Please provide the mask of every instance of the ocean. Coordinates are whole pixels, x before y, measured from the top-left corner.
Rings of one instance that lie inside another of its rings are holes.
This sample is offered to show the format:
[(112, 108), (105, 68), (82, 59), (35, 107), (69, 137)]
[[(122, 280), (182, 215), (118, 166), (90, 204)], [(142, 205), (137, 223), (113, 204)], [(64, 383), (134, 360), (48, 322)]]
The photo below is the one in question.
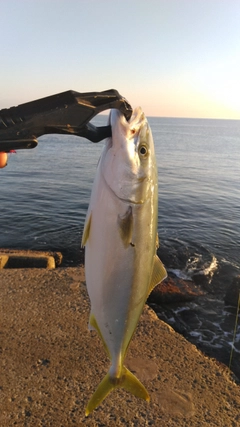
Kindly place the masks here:
[[(208, 354), (227, 364), (233, 344), (233, 332), (236, 319), (236, 310), (224, 305), (224, 295), (233, 278), (240, 273), (240, 121), (232, 120), (162, 118), (149, 117), (149, 122), (153, 133), (159, 174), (159, 201), (158, 228), (162, 254), (166, 253), (170, 261), (169, 269), (181, 277), (190, 279), (197, 271), (206, 277), (205, 289), (207, 295), (192, 302), (177, 304), (171, 306), (153, 307), (159, 316)], [(67, 266), (76, 265), (79, 261), (80, 241), (97, 163), (101, 152), (103, 143), (94, 144), (82, 138), (59, 135), (46, 135), (39, 138), (38, 147), (32, 150), (21, 150), (16, 154), (10, 154), (7, 168), (0, 170), (1, 189), (0, 240), (0, 248), (13, 248), (61, 251), (64, 257), (63, 265)], [(238, 370), (240, 351), (240, 319), (238, 325), (234, 342), (233, 370), (240, 377)], [(93, 122), (97, 125), (105, 125), (107, 120), (106, 116), (96, 116)]]

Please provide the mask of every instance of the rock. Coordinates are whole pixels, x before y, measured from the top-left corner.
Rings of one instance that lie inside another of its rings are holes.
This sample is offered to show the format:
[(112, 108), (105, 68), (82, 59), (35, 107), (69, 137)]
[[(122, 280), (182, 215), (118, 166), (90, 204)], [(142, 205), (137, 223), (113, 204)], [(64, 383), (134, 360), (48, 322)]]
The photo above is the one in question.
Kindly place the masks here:
[(204, 274), (202, 273), (204, 272), (197, 272), (192, 275), (192, 278), (196, 285), (206, 287), (208, 287), (209, 283), (209, 276)]
[(27, 268), (40, 268), (53, 269), (57, 266), (61, 264), (62, 258), (62, 254), (58, 252), (49, 252), (25, 250), (20, 250), (0, 249), (0, 269)]
[(224, 300), (226, 305), (230, 305), (234, 307), (237, 307), (239, 303), (240, 293), (240, 275), (239, 275), (235, 277), (232, 282), (227, 289), (227, 291)]
[(204, 292), (199, 289), (191, 280), (186, 280), (180, 279), (175, 276), (168, 276), (163, 282), (156, 286), (150, 295), (148, 301), (153, 302), (157, 304), (168, 303), (174, 303), (179, 302), (190, 301), (200, 296), (204, 295)]
[(159, 257), (165, 266), (167, 268), (171, 268), (183, 270), (185, 267), (188, 259), (190, 255), (188, 248), (179, 246), (175, 247), (171, 246), (172, 247), (168, 247), (164, 245), (162, 245), (157, 249), (157, 253)]

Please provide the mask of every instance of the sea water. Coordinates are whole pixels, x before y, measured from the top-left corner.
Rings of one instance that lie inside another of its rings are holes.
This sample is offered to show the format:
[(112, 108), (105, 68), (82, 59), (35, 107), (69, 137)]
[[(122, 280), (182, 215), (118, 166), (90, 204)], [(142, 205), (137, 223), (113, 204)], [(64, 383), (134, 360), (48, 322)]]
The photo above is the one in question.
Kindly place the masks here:
[[(189, 331), (184, 330), (185, 335), (195, 343), (206, 342), (218, 351), (218, 345), (230, 350), (232, 329), (226, 332), (224, 328), (226, 315), (223, 300), (225, 291), (234, 276), (240, 273), (240, 121), (228, 120), (165, 118), (150, 118), (149, 121), (154, 137), (159, 176), (159, 205), (158, 226), (161, 248), (172, 260), (171, 269), (180, 276), (190, 278), (198, 271), (208, 277), (207, 297), (195, 302), (164, 310), (159, 310), (159, 315), (174, 326), (182, 323), (190, 327)], [(37, 148), (30, 150), (21, 150), (9, 156), (8, 166), (0, 171), (0, 248), (14, 248), (61, 251), (64, 256), (64, 265), (75, 265), (77, 261), (76, 253), (79, 249), (84, 222), (97, 163), (101, 152), (103, 143), (94, 144), (82, 138), (73, 136), (53, 135), (45, 135), (40, 138)], [(97, 116), (94, 120), (94, 125), (105, 125), (107, 120), (106, 116)], [(222, 279), (214, 280), (220, 271), (224, 272)], [(236, 337), (240, 342), (240, 330)]]

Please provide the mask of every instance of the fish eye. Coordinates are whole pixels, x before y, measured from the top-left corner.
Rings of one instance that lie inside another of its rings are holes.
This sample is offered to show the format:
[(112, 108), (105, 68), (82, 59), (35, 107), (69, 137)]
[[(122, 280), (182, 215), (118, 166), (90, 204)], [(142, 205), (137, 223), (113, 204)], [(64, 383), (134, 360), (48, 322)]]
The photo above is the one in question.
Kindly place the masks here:
[(139, 148), (139, 153), (142, 157), (146, 157), (146, 156), (148, 152), (148, 150), (146, 146), (145, 145), (141, 145)]

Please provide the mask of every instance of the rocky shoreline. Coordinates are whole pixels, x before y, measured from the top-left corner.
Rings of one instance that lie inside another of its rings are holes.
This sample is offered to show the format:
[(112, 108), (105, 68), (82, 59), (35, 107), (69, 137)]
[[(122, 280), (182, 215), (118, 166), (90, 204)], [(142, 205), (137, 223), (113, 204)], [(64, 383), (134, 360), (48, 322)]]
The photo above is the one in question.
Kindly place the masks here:
[[(175, 255), (169, 252), (165, 246), (159, 249), (159, 256), (164, 262), (169, 274), (168, 279), (156, 287), (148, 302), (160, 319), (166, 322), (207, 355), (216, 359), (230, 368), (235, 376), (235, 381), (240, 385), (240, 367), (239, 363), (240, 351), (240, 280), (239, 269), (205, 255), (201, 262), (190, 265), (193, 254), (185, 248), (181, 250), (176, 250)], [(191, 280), (181, 280), (172, 272), (186, 275)]]
[(113, 426), (141, 426), (159, 425), (173, 427), (188, 426), (195, 427), (212, 425), (222, 427), (237, 427), (240, 422), (240, 389), (232, 379), (230, 370), (204, 355), (194, 346), (165, 323), (158, 319), (152, 310), (146, 306), (128, 352), (126, 364), (146, 386), (152, 399), (149, 404), (134, 397), (122, 390), (118, 390), (109, 395), (103, 404), (86, 419), (84, 415), (85, 405), (98, 383), (104, 377), (109, 365), (102, 344), (94, 333), (90, 333), (87, 329), (89, 310), (89, 303), (84, 282), (84, 268), (36, 269), (5, 269), (0, 271), (0, 294), (1, 354), (0, 423), (1, 427), (24, 426), (65, 426), (83, 425), (101, 427)]

